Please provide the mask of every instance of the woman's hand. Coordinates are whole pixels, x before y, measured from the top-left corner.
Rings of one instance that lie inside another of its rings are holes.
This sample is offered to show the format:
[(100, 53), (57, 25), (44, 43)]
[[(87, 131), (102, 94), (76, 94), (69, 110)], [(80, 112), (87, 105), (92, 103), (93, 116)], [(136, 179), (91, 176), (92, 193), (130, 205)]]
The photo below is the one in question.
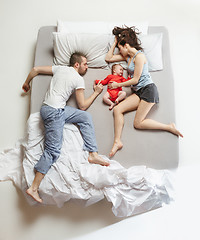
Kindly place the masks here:
[(119, 84), (120, 83), (114, 82), (110, 82), (108, 85), (108, 86), (110, 89), (114, 89), (120, 87)]
[(115, 35), (114, 45), (117, 46), (117, 41), (118, 43), (117, 38), (117, 37)]

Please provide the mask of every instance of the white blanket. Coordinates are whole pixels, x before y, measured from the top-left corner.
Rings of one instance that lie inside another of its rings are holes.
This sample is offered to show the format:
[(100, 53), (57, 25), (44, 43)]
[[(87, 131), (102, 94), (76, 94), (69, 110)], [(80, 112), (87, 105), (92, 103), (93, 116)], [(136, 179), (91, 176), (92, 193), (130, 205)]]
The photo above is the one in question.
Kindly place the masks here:
[[(169, 203), (172, 199), (172, 187), (170, 183), (171, 173), (167, 170), (156, 170), (148, 168), (144, 166), (136, 166), (126, 169), (117, 162), (113, 160), (109, 160), (106, 156), (102, 156), (111, 162), (109, 167), (88, 163), (88, 152), (82, 150), (83, 142), (81, 135), (77, 127), (72, 124), (66, 124), (64, 130), (63, 144), (60, 158), (53, 165), (43, 180), (40, 186), (39, 192), (44, 204), (54, 204), (61, 208), (66, 201), (73, 199), (79, 199), (87, 206), (99, 201), (105, 197), (113, 204), (113, 213), (119, 217), (124, 217), (148, 211), (161, 206), (164, 203)], [(24, 192), (30, 186), (34, 178), (34, 166), (42, 154), (44, 137), (43, 132), (43, 124), (39, 112), (31, 115), (28, 121), (27, 132), (27, 136), (16, 144), (14, 148), (0, 153), (0, 181), (11, 180)], [(27, 198), (30, 204), (36, 203), (28, 195)]]

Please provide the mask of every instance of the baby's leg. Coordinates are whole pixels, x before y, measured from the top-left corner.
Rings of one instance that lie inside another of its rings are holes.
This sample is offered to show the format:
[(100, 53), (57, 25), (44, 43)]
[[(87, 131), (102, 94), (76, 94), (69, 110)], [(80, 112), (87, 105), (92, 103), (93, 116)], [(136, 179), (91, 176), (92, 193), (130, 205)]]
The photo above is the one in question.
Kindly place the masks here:
[(125, 99), (126, 95), (126, 92), (124, 91), (119, 91), (118, 96), (118, 97), (115, 101), (116, 105), (117, 104), (124, 99)]
[(107, 92), (106, 92), (103, 97), (103, 101), (108, 105), (110, 106), (109, 109), (110, 110), (112, 110), (115, 105), (115, 103), (113, 103), (110, 99), (110, 94)]

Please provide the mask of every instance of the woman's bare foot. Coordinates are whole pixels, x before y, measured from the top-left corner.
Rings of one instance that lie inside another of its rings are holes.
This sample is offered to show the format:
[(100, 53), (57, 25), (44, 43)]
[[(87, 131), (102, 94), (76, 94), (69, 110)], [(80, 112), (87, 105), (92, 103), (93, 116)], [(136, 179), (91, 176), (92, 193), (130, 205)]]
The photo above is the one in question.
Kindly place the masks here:
[(109, 166), (110, 164), (109, 162), (105, 160), (101, 157), (99, 156), (97, 152), (90, 152), (89, 155), (88, 160), (90, 163), (97, 164), (104, 166)]
[(110, 157), (113, 157), (117, 151), (121, 149), (123, 146), (122, 142), (120, 141), (115, 141), (112, 148), (110, 153), (109, 154)]
[(42, 203), (42, 200), (39, 195), (37, 190), (33, 190), (33, 188), (31, 187), (28, 189), (27, 189), (26, 193), (30, 196), (36, 201), (40, 203)]
[(183, 137), (183, 136), (176, 128), (176, 127), (174, 123), (170, 123), (172, 124), (169, 124), (169, 131), (174, 134), (178, 136), (179, 137)]

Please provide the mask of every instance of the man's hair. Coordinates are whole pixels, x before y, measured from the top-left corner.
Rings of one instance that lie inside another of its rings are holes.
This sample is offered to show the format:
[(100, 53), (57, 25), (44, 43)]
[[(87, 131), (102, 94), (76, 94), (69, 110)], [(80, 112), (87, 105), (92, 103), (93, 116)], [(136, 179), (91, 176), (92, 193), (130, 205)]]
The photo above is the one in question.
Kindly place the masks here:
[(71, 56), (69, 61), (69, 65), (73, 67), (74, 67), (75, 63), (77, 63), (81, 64), (82, 60), (82, 57), (85, 57), (86, 59), (86, 57), (83, 53), (79, 52), (74, 52)]

